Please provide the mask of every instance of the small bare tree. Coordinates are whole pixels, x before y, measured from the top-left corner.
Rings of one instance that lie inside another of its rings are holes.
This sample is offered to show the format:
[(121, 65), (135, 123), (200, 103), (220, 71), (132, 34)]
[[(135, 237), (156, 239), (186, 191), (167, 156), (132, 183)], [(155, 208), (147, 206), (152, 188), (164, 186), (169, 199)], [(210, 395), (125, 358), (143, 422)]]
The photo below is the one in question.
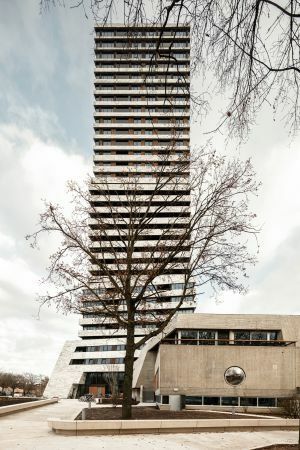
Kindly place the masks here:
[[(77, 312), (93, 316), (95, 323), (107, 323), (113, 329), (124, 328), (126, 336), (125, 370), (122, 407), (123, 418), (131, 418), (132, 382), (135, 351), (149, 339), (161, 332), (179, 310), (186, 298), (194, 295), (194, 285), (199, 289), (208, 283), (215, 289), (245, 290), (241, 277), (246, 274), (246, 267), (256, 260), (247, 250), (247, 237), (256, 233), (253, 221), (255, 215), (249, 211), (248, 196), (256, 193), (258, 188), (250, 161), (244, 163), (237, 160), (228, 161), (212, 152), (203, 150), (190, 163), (186, 158), (170, 166), (173, 155), (162, 166), (153, 168), (151, 190), (142, 183), (134, 167), (118, 184), (110, 185), (110, 175), (99, 172), (84, 190), (74, 183), (69, 184), (74, 206), (73, 214), (69, 218), (59, 206), (47, 202), (41, 215), (39, 229), (29, 237), (32, 246), (37, 246), (40, 235), (52, 233), (61, 239), (58, 249), (50, 258), (50, 264), (45, 282), (52, 284), (50, 292), (40, 298), (41, 304), (52, 303), (65, 312)], [(165, 290), (160, 288), (159, 280), (162, 276), (171, 283), (175, 272), (181, 277), (183, 287), (177, 302), (166, 308), (158, 307), (164, 300)], [(135, 340), (135, 329), (141, 326), (146, 330), (145, 336)], [(157, 225), (157, 217), (164, 217), (164, 224)]]
[(111, 396), (111, 401), (114, 408), (118, 405), (119, 396), (118, 375), (115, 365), (111, 364), (106, 366), (108, 371), (104, 373), (104, 378), (107, 382), (110, 390)]

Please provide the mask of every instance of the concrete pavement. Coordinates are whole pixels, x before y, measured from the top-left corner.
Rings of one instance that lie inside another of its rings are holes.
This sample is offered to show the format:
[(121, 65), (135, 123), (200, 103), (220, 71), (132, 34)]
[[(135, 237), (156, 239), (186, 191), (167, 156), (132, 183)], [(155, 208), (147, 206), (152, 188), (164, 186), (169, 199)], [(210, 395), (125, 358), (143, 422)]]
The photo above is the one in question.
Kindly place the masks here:
[(163, 450), (182, 450), (186, 449), (209, 450), (249, 450), (259, 446), (275, 443), (297, 443), (297, 432), (292, 431), (246, 432), (186, 434), (162, 435), (82, 436), (59, 436), (51, 432), (46, 422), (49, 417), (55, 417), (63, 419), (69, 419), (82, 409), (82, 404), (75, 400), (62, 400), (57, 404), (50, 405), (0, 418), (0, 450), (99, 450), (130, 450), (134, 449), (143, 450), (152, 450), (156, 448)]

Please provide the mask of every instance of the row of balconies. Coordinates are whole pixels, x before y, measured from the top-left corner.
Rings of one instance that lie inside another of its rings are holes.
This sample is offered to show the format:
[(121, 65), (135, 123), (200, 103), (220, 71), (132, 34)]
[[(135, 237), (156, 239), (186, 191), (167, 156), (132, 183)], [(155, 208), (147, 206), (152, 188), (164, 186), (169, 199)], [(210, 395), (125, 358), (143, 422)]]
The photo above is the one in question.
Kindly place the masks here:
[[(159, 236), (154, 240), (142, 240), (142, 239), (135, 243), (135, 251), (140, 251), (141, 248), (146, 250), (147, 248), (151, 248), (151, 251), (158, 245), (164, 248), (165, 246), (168, 250), (175, 245), (177, 245), (178, 240), (167, 240), (169, 239), (163, 240), (164, 239), (159, 240)], [(89, 246), (92, 249), (97, 249), (101, 247), (103, 249), (109, 248), (113, 244), (108, 241), (101, 241), (101, 234), (96, 240), (91, 242)], [(124, 244), (120, 239), (119, 241), (115, 241), (114, 245), (114, 251), (121, 252), (125, 249)]]
[(141, 119), (134, 119), (128, 120), (128, 118), (116, 120), (106, 118), (102, 119), (102, 123), (100, 120), (95, 120), (94, 127), (96, 129), (120, 129), (123, 131), (124, 128), (137, 129), (153, 130), (154, 132), (157, 128), (160, 132), (160, 129), (171, 128), (174, 133), (179, 132), (185, 131), (189, 131), (190, 126), (189, 124), (189, 120), (178, 120), (164, 119), (159, 123), (156, 118), (148, 119), (144, 119), (144, 123)]
[[(95, 325), (103, 323), (103, 319), (99, 317), (98, 319), (94, 318), (84, 318), (79, 320), (79, 324), (80, 326), (87, 325)], [(161, 316), (163, 317), (163, 310), (168, 310), (173, 309), (177, 306), (173, 304), (175, 303), (163, 304), (159, 303), (160, 308), (162, 312)], [(194, 308), (195, 308), (195, 301), (191, 304), (183, 303), (182, 305), (182, 309), (191, 309), (191, 313), (192, 313)], [(104, 323), (115, 323), (115, 319), (105, 318), (105, 322)], [(153, 319), (153, 317), (145, 315), (146, 316), (142, 318), (145, 320), (149, 319), (149, 320)], [(155, 309), (156, 313), (159, 317), (159, 310)], [(109, 352), (103, 352), (104, 355), (108, 355)], [(79, 353), (80, 356), (80, 352), (76, 352), (76, 357)], [(86, 355), (88, 353), (82, 353), (82, 355)], [(145, 305), (145, 310), (149, 310), (146, 307)], [(120, 312), (123, 309), (119, 309)], [(102, 352), (99, 352), (99, 356), (100, 354)], [(150, 308), (149, 311), (151, 311)], [(151, 310), (154, 311), (154, 309)]]
[[(120, 41), (116, 40), (110, 41), (95, 42), (94, 49), (109, 49), (113, 50), (117, 49), (129, 51), (130, 50), (140, 49), (145, 50), (152, 49), (156, 50), (158, 42), (137, 42), (134, 40)], [(159, 43), (159, 49), (188, 49), (189, 51), (190, 45), (190, 41), (181, 41), (173, 42), (171, 41), (170, 43), (166, 42)]]
[(102, 74), (108, 73), (113, 74), (117, 74), (121, 73), (124, 74), (133, 73), (137, 76), (142, 76), (143, 74), (147, 74), (150, 76), (160, 74), (160, 73), (165, 75), (170, 74), (175, 74), (180, 77), (184, 76), (185, 74), (190, 75), (190, 66), (185, 62), (177, 61), (177, 64), (165, 64), (165, 62), (158, 62), (151, 64), (144, 62), (139, 63), (141, 64), (136, 64), (130, 61), (122, 60), (113, 60), (109, 61), (101, 60), (96, 60), (94, 67), (94, 73), (98, 72)]
[[(120, 192), (124, 192), (124, 184), (122, 180), (119, 180), (112, 177), (107, 177), (103, 180), (102, 178), (97, 177), (93, 177), (92, 180), (91, 190), (96, 190), (100, 189), (104, 191), (109, 190), (115, 192), (120, 189)], [(149, 180), (149, 179), (145, 177), (139, 177), (137, 180), (135, 177), (131, 183), (130, 179), (126, 185), (126, 189), (131, 190), (143, 192), (147, 191), (148, 192), (157, 189), (156, 179)], [(164, 188), (167, 189), (176, 191), (185, 190), (189, 190), (189, 180), (185, 180), (187, 179), (182, 177), (178, 179), (170, 179), (166, 181)], [(146, 184), (147, 186), (143, 185)]]
[[(133, 208), (120, 205), (119, 206), (114, 208), (110, 206), (108, 204), (104, 206), (99, 206), (95, 208), (96, 211), (102, 214), (103, 213), (107, 213), (113, 209), (119, 214), (125, 213), (129, 211), (130, 210), (131, 212)], [(162, 208), (161, 212), (168, 213), (168, 212), (172, 213), (179, 212), (177, 213), (188, 212), (189, 210), (189, 205), (175, 205), (171, 203), (170, 206), (167, 206), (169, 202), (167, 202), (163, 209)], [(141, 214), (149, 209), (149, 213), (157, 211), (158, 207), (158, 205), (155, 206), (151, 201), (150, 206), (146, 204), (145, 206), (139, 206), (138, 210)]]
[[(154, 285), (148, 286), (146, 293), (149, 297), (152, 292), (155, 297), (157, 291), (160, 296), (165, 296), (173, 297), (171, 296), (180, 297), (183, 295), (184, 287), (184, 278), (177, 275), (176, 276), (172, 275), (164, 276), (166, 275), (161, 275), (157, 277), (156, 276)], [(105, 282), (104, 277), (101, 281), (104, 283), (105, 289), (100, 289), (101, 292), (98, 292), (98, 294), (103, 294), (108, 288), (112, 288), (112, 284), (107, 279)], [(194, 284), (190, 283), (186, 290), (185, 295), (194, 295)], [(90, 299), (88, 290), (85, 292), (83, 292), (85, 299)], [(87, 307), (92, 305), (89, 304), (91, 303), (94, 305), (93, 301), (88, 300)], [(98, 286), (100, 280), (95, 280), (95, 285)], [(135, 291), (140, 293), (140, 288)]]
[(95, 195), (92, 195), (91, 202), (104, 201), (108, 198), (110, 202), (126, 202), (130, 197), (130, 199), (134, 198), (134, 201), (140, 202), (147, 201), (151, 198), (151, 201), (170, 201), (175, 200), (179, 198), (180, 201), (189, 202), (190, 200), (190, 195), (185, 191), (181, 192), (181, 191), (174, 192), (174, 189), (163, 194), (164, 190), (161, 190), (157, 193), (153, 195), (151, 191), (147, 195), (142, 188), (137, 195), (133, 196), (124, 192), (124, 185), (123, 188), (123, 194), (119, 195), (115, 194), (114, 190), (116, 185), (114, 185), (111, 192), (108, 194), (103, 193), (103, 189), (99, 188), (99, 193)]
[(117, 177), (125, 180), (129, 179), (129, 181), (138, 178), (138, 180), (145, 178), (152, 178), (154, 183), (158, 178), (161, 180), (166, 179), (173, 178), (179, 182), (181, 179), (185, 180), (189, 178), (189, 172), (174, 173), (174, 170), (167, 171), (166, 169), (158, 173), (158, 170), (154, 171), (152, 167), (149, 171), (146, 169), (137, 167), (132, 169), (126, 167), (127, 171), (124, 167), (116, 167), (112, 170), (107, 167), (100, 168), (96, 166), (93, 171), (94, 175), (101, 177), (101, 176), (109, 179), (111, 177)]
[(174, 65), (174, 61), (180, 60), (185, 62), (189, 60), (189, 51), (181, 53), (174, 51), (169, 52), (165, 52), (165, 54), (159, 53), (155, 51), (150, 53), (143, 52), (142, 50), (135, 52), (133, 50), (129, 51), (128, 50), (121, 53), (117, 53), (117, 50), (113, 49), (111, 53), (102, 50), (96, 50), (95, 53), (94, 61), (103, 61), (101, 60), (109, 61), (114, 60), (132, 61), (141, 60), (141, 62), (149, 62), (153, 63), (159, 61), (163, 62), (165, 63), (169, 61)]
[(142, 144), (138, 142), (132, 143), (128, 142), (116, 143), (112, 145), (108, 144), (104, 141), (102, 144), (98, 143), (97, 142), (94, 146), (94, 150), (101, 150), (105, 148), (107, 150), (125, 150), (129, 148), (127, 147), (134, 147), (134, 150), (132, 148), (132, 151), (145, 151), (147, 149), (148, 145), (151, 146), (152, 150), (155, 151), (160, 150), (158, 151), (164, 150), (169, 151), (171, 148), (175, 153), (175, 151), (180, 150), (186, 150), (189, 148), (189, 144), (180, 144), (176, 143), (176, 147), (175, 148), (175, 144), (167, 144), (163, 145), (158, 143), (157, 144), (149, 145), (151, 144), (146, 145), (142, 145)]
[[(149, 118), (150, 114), (149, 109), (143, 108), (145, 110), (134, 111), (127, 109), (125, 111), (115, 108), (108, 108), (111, 110), (107, 111), (101, 110), (101, 111), (97, 108), (94, 113), (95, 120), (98, 118), (106, 118), (108, 117), (112, 119), (116, 117), (121, 117), (126, 119), (133, 118), (131, 119), (138, 118)], [(171, 122), (172, 118), (184, 118), (189, 120), (190, 116), (189, 109), (184, 108), (176, 109), (175, 108), (166, 110), (162, 108), (158, 109), (159, 108), (152, 108), (151, 114), (151, 118), (155, 119), (161, 117), (168, 118)], [(107, 112), (110, 112), (109, 117)], [(107, 109), (106, 107), (102, 109)]]
[[(182, 229), (171, 230), (173, 229), (166, 230), (159, 228), (148, 230), (148, 235), (146, 230), (143, 231), (143, 235), (140, 235), (136, 240), (137, 244), (147, 242), (149, 245), (153, 243), (157, 244), (158, 241), (162, 242), (172, 242), (171, 239), (172, 236), (176, 238), (176, 237), (180, 236), (180, 233), (184, 233), (186, 230), (183, 225)], [(110, 230), (105, 230), (105, 233), (101, 230), (97, 233), (96, 229), (91, 231), (90, 236), (92, 242), (98, 242), (107, 243), (107, 245), (115, 245), (112, 243), (117, 243), (117, 245), (121, 243), (121, 239), (120, 234), (126, 241), (126, 229), (124, 230), (108, 229)], [(159, 227), (159, 223), (157, 226)], [(144, 240), (147, 239), (147, 241)]]
[(107, 162), (113, 164), (117, 162), (129, 162), (135, 164), (141, 164), (147, 162), (157, 162), (166, 164), (170, 162), (177, 162), (182, 163), (183, 161), (187, 161), (187, 157), (184, 159), (180, 160), (177, 154), (168, 155), (165, 159), (162, 155), (155, 154), (154, 152), (149, 152), (145, 155), (140, 152), (131, 151), (128, 155), (109, 154), (95, 155), (93, 159), (95, 163), (101, 164), (101, 162)]
[(107, 40), (111, 40), (112, 37), (120, 39), (132, 40), (134, 42), (140, 40), (146, 40), (153, 39), (157, 40), (159, 38), (163, 39), (165, 38), (175, 40), (189, 40), (189, 31), (179, 31), (169, 30), (165, 28), (161, 34), (161, 30), (153, 31), (154, 27), (147, 31), (136, 31), (129, 27), (122, 30), (104, 31), (98, 31), (95, 27), (95, 33), (94, 37), (96, 41), (101, 40), (105, 41)]
[[(87, 337), (104, 338), (102, 337), (110, 338), (108, 337), (114, 338), (118, 336), (122, 337), (126, 337), (126, 331), (122, 329), (108, 330), (110, 329), (104, 329), (100, 330), (81, 330), (78, 332), (78, 336), (82, 338)], [(146, 329), (142, 328), (137, 328), (135, 332), (136, 337), (137, 336), (143, 336), (149, 332)], [(90, 371), (94, 371), (94, 367), (93, 365), (93, 370)], [(91, 366), (86, 366), (89, 367)]]
[(173, 74), (177, 76), (182, 76), (190, 72), (190, 67), (186, 64), (166, 64), (165, 62), (161, 62), (155, 69), (151, 70), (152, 68), (148, 65), (142, 66), (138, 64), (129, 63), (126, 61), (122, 61), (119, 67), (115, 64), (111, 64), (107, 63), (94, 67), (94, 73), (107, 73), (109, 72), (114, 74), (127, 73), (133, 73), (136, 77), (140, 72), (141, 74), (146, 73), (150, 76), (157, 75), (165, 73), (169, 75), (169, 74)]
[(137, 89), (130, 88), (126, 86), (126, 87), (119, 89), (119, 85), (111, 89), (105, 86), (101, 87), (101, 89), (97, 88), (93, 91), (94, 96), (99, 95), (103, 96), (104, 95), (112, 96), (123, 95), (144, 97), (151, 96), (177, 96), (182, 95), (186, 96), (189, 95), (189, 88), (186, 84), (181, 86), (183, 87), (175, 86), (166, 89), (163, 87), (154, 89), (150, 86), (145, 86), (141, 88)]
[[(134, 101), (135, 108), (137, 106), (153, 106), (160, 105), (165, 106), (166, 102), (166, 99), (162, 98), (161, 100), (159, 99), (149, 97), (149, 98), (145, 100), (141, 100), (141, 98), (135, 99), (111, 98), (112, 99), (102, 98), (97, 99), (95, 96), (94, 106), (98, 106), (105, 105), (114, 107), (115, 106), (132, 106)], [(189, 107), (189, 98), (178, 98), (174, 97), (171, 102), (169, 101), (167, 103), (170, 104), (170, 109), (175, 105), (181, 104)]]
[(113, 122), (112, 123), (112, 119), (104, 119), (104, 121), (96, 120), (94, 124), (95, 132), (100, 132), (104, 134), (107, 132), (122, 134), (124, 133), (133, 135), (138, 134), (165, 134), (174, 133), (172, 134), (188, 133), (190, 128), (189, 125), (189, 121), (184, 122), (183, 120), (179, 121), (171, 120), (170, 119), (160, 123), (153, 121), (152, 122), (150, 118), (146, 123), (142, 123), (142, 119), (134, 119), (123, 121), (123, 118)]
[[(121, 140), (125, 138), (130, 142), (132, 141), (132, 143), (127, 145), (135, 145), (137, 140), (141, 140), (144, 141), (144, 145), (159, 145), (162, 144), (159, 140), (171, 140), (175, 141), (169, 144), (172, 145), (176, 145), (177, 141), (182, 139), (189, 140), (189, 132), (178, 132), (174, 135), (174, 130), (170, 130), (168, 134), (165, 129), (163, 132), (159, 132), (154, 129), (144, 133), (141, 133), (138, 129), (139, 133), (133, 133), (128, 130), (120, 131), (120, 130), (116, 133), (112, 130), (106, 130), (109, 132), (96, 132), (94, 136), (94, 140), (100, 140), (104, 141), (109, 139), (110, 141)], [(182, 144), (182, 143), (178, 145), (189, 145), (187, 144)], [(149, 142), (150, 139), (151, 144)], [(118, 145), (117, 144), (112, 145)]]
[(128, 177), (132, 176), (139, 176), (139, 174), (148, 175), (158, 176), (163, 178), (171, 176), (178, 177), (184, 177), (188, 176), (188, 168), (179, 166), (155, 166), (154, 164), (148, 165), (137, 164), (133, 165), (124, 165), (126, 164), (112, 166), (111, 164), (95, 166), (93, 168), (93, 173), (105, 176), (107, 173), (112, 174), (118, 175), (123, 173), (123, 175)]
[[(120, 77), (120, 75), (102, 75), (95, 76), (94, 82), (95, 88), (98, 84), (104, 87), (114, 82), (114, 90), (118, 90), (119, 86), (126, 83), (128, 85), (128, 89), (132, 90), (136, 86), (142, 86), (142, 89), (146, 88), (150, 89), (150, 88), (154, 89), (164, 83), (171, 87), (177, 85), (181, 86), (185, 86), (190, 84), (190, 76), (186, 75), (179, 77), (176, 75), (171, 76), (167, 75), (162, 78), (159, 74), (159, 78), (155, 78), (151, 75), (147, 76), (146, 74), (142, 77), (131, 77), (131, 78), (127, 75)], [(130, 89), (130, 84), (132, 86)]]
[(113, 28), (111, 24), (106, 28), (101, 25), (95, 25), (94, 31), (95, 35), (95, 38), (101, 38), (122, 37), (127, 39), (131, 39), (135, 40), (141, 38), (157, 38), (161, 36), (164, 37), (172, 37), (172, 39), (187, 37), (189, 37), (189, 27), (167, 25), (163, 29), (159, 27), (155, 26), (150, 27), (142, 26), (121, 26), (117, 24)]

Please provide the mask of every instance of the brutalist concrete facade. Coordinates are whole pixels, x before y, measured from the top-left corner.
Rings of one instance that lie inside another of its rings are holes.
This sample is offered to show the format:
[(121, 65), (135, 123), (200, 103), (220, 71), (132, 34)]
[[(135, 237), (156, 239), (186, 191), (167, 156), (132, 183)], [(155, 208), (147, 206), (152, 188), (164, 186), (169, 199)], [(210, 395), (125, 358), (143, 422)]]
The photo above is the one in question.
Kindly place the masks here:
[[(300, 386), (300, 316), (258, 315), (230, 315), (194, 314), (179, 317), (171, 323), (164, 335), (153, 339), (142, 351), (135, 367), (134, 385), (138, 394), (145, 388), (154, 390), (159, 403), (168, 403), (168, 397), (175, 395), (187, 397), (189, 403), (203, 406), (208, 405), (264, 406), (276, 406), (279, 398), (290, 397), (298, 393)], [(242, 368), (245, 374), (245, 379), (239, 386), (230, 386), (224, 379), (224, 372), (233, 365)]]

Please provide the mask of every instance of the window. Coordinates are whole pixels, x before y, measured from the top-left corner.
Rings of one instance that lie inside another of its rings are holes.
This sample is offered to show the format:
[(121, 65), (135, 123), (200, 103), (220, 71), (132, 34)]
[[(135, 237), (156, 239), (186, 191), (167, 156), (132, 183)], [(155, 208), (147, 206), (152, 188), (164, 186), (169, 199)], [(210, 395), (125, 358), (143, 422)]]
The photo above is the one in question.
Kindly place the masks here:
[(257, 398), (247, 397), (240, 397), (240, 406), (257, 406)]
[(181, 344), (184, 345), (197, 345), (197, 336), (198, 332), (195, 330), (182, 330), (181, 333)]
[(203, 401), (202, 396), (186, 396), (185, 399), (185, 404), (188, 405), (202, 405), (203, 403)]
[[(267, 332), (263, 331), (252, 331), (250, 335), (251, 341), (260, 341), (258, 340), (266, 341), (267, 339)], [(259, 342), (254, 342), (255, 345), (259, 345)]]
[(199, 330), (199, 344), (202, 345), (215, 345), (215, 331), (209, 330)]
[(277, 331), (272, 331), (268, 333), (269, 335), (269, 339), (272, 340), (276, 340), (278, 339), (278, 335)]
[(162, 398), (162, 404), (169, 404), (169, 396), (165, 395), (163, 395)]
[(218, 333), (218, 345), (225, 345), (229, 344), (229, 330), (219, 330)]
[(234, 339), (236, 344), (241, 345), (249, 345), (249, 342), (248, 343), (244, 341), (248, 341), (250, 340), (250, 331), (235, 331), (234, 334)]
[(206, 405), (220, 405), (220, 397), (204, 397), (203, 400), (203, 404)]
[(224, 406), (238, 406), (238, 397), (222, 397), (221, 400), (221, 405)]
[(274, 398), (258, 398), (258, 406), (261, 407), (275, 407), (276, 405), (276, 399)]

